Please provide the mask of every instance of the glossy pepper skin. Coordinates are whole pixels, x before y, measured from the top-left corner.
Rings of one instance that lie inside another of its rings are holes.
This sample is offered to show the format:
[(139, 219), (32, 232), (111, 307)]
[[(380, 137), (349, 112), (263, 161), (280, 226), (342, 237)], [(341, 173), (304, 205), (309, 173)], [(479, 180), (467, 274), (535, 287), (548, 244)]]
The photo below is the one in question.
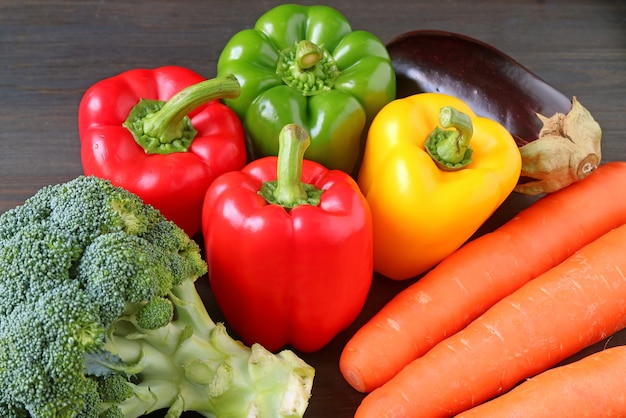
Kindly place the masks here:
[[(246, 152), (243, 126), (234, 112), (217, 99), (224, 97), (235, 97), (240, 89), (237, 81), (231, 77), (208, 80), (192, 70), (175, 66), (167, 66), (154, 69), (133, 69), (96, 83), (87, 90), (80, 103), (78, 120), (81, 145), (81, 157), (84, 173), (104, 178), (138, 195), (148, 204), (154, 206), (191, 236), (200, 231), (202, 206), (206, 189), (215, 178), (224, 172), (241, 169), (246, 163)], [(140, 139), (128, 127), (130, 123), (138, 130)], [(140, 107), (140, 102), (149, 107)], [(170, 107), (163, 104), (168, 100)]]
[[(308, 160), (301, 161), (301, 169), (286, 175), (284, 160), (283, 145), (278, 157), (268, 156), (251, 162), (242, 170), (221, 175), (208, 189), (203, 210), (203, 229), (211, 289), (227, 322), (246, 343), (259, 343), (273, 352), (288, 344), (303, 352), (313, 352), (322, 348), (334, 337), (354, 321), (364, 305), (372, 280), (372, 223), (369, 208), (355, 181), (347, 174), (339, 170), (329, 170), (318, 163)], [(302, 159), (303, 149), (290, 153), (290, 161)], [(294, 191), (301, 186), (307, 190), (303, 197), (296, 198)], [(299, 127), (301, 134), (296, 134), (302, 141), (309, 136)]]
[[(372, 123), (358, 182), (371, 208), (374, 234), (374, 270), (392, 279), (401, 280), (418, 276), (435, 265), (466, 242), (513, 191), (521, 172), (521, 154), (511, 135), (502, 125), (490, 119), (477, 117), (464, 102), (451, 96), (435, 93), (421, 93), (393, 101), (383, 108)], [(471, 163), (456, 170), (441, 169), (426, 150), (425, 144), (431, 132), (436, 128), (443, 129), (439, 119), (441, 109), (449, 106), (466, 115), (473, 131), (470, 135)]]
[(356, 175), (368, 126), (375, 114), (387, 103), (395, 98), (395, 74), (387, 51), (383, 43), (372, 34), (361, 30), (353, 31), (345, 16), (335, 9), (327, 6), (307, 6), (284, 4), (271, 9), (259, 18), (254, 27), (236, 33), (225, 46), (218, 60), (217, 75), (234, 74), (241, 84), (242, 93), (238, 98), (225, 101), (239, 116), (244, 123), (253, 159), (278, 153), (278, 135), (283, 126), (289, 123), (296, 123), (308, 131), (311, 137), (311, 144), (306, 153), (306, 158), (320, 163), (329, 169), (339, 169)]

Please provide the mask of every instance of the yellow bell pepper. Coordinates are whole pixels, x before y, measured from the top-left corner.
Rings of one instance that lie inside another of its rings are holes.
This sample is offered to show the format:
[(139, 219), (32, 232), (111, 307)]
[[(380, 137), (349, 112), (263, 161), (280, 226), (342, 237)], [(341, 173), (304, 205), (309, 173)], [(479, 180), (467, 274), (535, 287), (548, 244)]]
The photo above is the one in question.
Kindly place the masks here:
[[(389, 102), (377, 115), (369, 130), (364, 157), (359, 174), (358, 183), (370, 206), (373, 219), (374, 247), (374, 270), (391, 279), (402, 280), (418, 276), (441, 261), (465, 243), (514, 190), (521, 172), (521, 154), (510, 133), (501, 125), (493, 120), (476, 116), (464, 102), (452, 96), (436, 93), (422, 93)], [(440, 166), (426, 149), (426, 142), (432, 132), (443, 139), (438, 148), (454, 160), (451, 167)], [(452, 126), (445, 128), (442, 123)]]

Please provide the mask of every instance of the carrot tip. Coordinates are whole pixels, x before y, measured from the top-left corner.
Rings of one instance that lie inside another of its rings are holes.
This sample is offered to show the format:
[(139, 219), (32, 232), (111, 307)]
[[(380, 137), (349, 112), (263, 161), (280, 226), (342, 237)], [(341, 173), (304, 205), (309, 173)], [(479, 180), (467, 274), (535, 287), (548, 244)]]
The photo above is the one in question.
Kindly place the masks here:
[(343, 375), (346, 381), (357, 391), (362, 393), (366, 392), (366, 388), (364, 383), (360, 374), (352, 370), (346, 370), (348, 371), (343, 371)]

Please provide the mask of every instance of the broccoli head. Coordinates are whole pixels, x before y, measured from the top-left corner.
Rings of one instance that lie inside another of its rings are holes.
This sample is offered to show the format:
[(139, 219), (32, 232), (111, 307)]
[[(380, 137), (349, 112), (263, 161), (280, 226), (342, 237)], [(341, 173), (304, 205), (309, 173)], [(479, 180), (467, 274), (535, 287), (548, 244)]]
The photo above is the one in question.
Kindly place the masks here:
[(195, 287), (195, 281), (208, 271), (199, 246), (179, 228), (133, 194), (102, 179), (90, 176), (81, 176), (66, 183), (44, 187), (24, 203), (0, 215), (0, 320), (0, 413), (9, 417), (67, 417), (104, 418), (138, 417), (157, 410), (168, 410), (168, 417), (178, 417), (185, 411), (195, 411), (207, 417), (301, 417), (308, 404), (315, 370), (288, 349), (274, 355), (257, 344), (248, 347), (228, 335), (223, 325), (212, 321)]

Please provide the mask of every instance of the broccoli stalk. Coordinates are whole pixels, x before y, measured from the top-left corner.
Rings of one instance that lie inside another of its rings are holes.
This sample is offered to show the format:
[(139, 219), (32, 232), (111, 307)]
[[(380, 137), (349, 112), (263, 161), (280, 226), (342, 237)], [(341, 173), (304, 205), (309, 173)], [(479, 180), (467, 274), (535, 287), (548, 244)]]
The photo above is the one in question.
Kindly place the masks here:
[(217, 417), (300, 417), (306, 407), (313, 375), (313, 370), (291, 351), (284, 351), (275, 356), (256, 343), (249, 348), (227, 335), (224, 325), (213, 323), (191, 281), (185, 281), (172, 289), (169, 299), (174, 303), (177, 318), (166, 326), (151, 330), (144, 329), (131, 317), (118, 323), (110, 329), (108, 337), (103, 347), (107, 356), (89, 359), (95, 363), (94, 372), (101, 367), (126, 376), (138, 376), (139, 380), (134, 385), (134, 396), (118, 404), (124, 416), (139, 416), (151, 411), (172, 407), (172, 416), (178, 416), (182, 410), (210, 411)]
[(224, 325), (211, 320), (195, 287), (195, 280), (207, 272), (198, 245), (152, 207), (141, 202), (138, 197), (101, 179), (82, 176), (67, 183), (43, 188), (25, 203), (0, 216), (0, 333), (0, 413), (10, 417), (66, 417), (109, 418), (138, 417), (157, 410), (167, 410), (167, 418), (179, 417), (184, 411), (195, 411), (207, 417), (301, 417), (308, 406), (314, 375), (314, 369), (288, 349), (274, 355), (256, 343), (249, 347), (227, 335)]

